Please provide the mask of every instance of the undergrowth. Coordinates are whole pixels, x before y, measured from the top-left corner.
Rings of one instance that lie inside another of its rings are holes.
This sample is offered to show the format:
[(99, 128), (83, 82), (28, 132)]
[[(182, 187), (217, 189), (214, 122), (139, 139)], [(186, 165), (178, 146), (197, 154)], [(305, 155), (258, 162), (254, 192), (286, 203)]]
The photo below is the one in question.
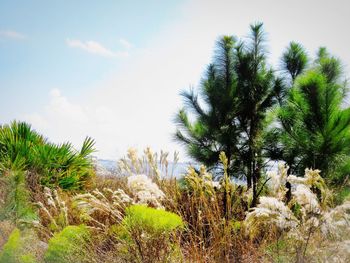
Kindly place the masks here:
[[(304, 177), (297, 177), (286, 172), (288, 168), (281, 164), (278, 172), (270, 172), (265, 175), (266, 184), (264, 184), (256, 207), (252, 207), (252, 192), (244, 186), (234, 183), (229, 177), (227, 169), (227, 158), (223, 152), (219, 157), (224, 172), (219, 180), (213, 180), (214, 176), (203, 166), (198, 169), (189, 166), (186, 174), (180, 179), (176, 178), (168, 168), (167, 154), (163, 153), (158, 156), (147, 149), (141, 157), (133, 149), (120, 163), (119, 170), (111, 176), (98, 175), (87, 187), (79, 191), (65, 190), (58, 187), (50, 188), (32, 178), (41, 178), (33, 173), (8, 169), (1, 170), (1, 220), (0, 224), (1, 246), (0, 262), (163, 262), (321, 262), (332, 258), (334, 262), (346, 262), (342, 259), (349, 257), (349, 206), (346, 187), (335, 196), (329, 189), (317, 170), (307, 170)], [(292, 185), (290, 198), (286, 199), (287, 181)]]

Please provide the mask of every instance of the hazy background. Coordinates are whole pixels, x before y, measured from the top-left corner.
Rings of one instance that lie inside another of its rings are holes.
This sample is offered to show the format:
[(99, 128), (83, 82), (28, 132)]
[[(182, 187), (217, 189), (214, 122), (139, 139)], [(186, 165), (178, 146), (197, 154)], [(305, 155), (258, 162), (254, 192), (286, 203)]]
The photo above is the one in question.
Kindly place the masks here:
[(349, 29), (350, 21), (348, 1), (335, 0), (331, 1), (321, 0), (295, 1), (271, 0), (219, 1), (197, 0), (163, 1), (159, 0), (121, 1), (46, 1), (42, 0), (22, 1), (0, 1), (0, 123), (5, 123), (15, 119), (28, 121), (36, 129), (55, 142), (71, 141), (77, 148), (88, 134), (95, 139), (99, 158), (114, 159), (122, 156), (130, 146), (141, 150), (147, 146), (157, 150), (180, 151), (182, 160), (188, 159), (184, 153), (184, 149), (172, 141), (172, 134), (175, 130), (173, 119), (175, 113), (182, 105), (179, 93), (192, 85), (196, 87), (212, 55), (215, 41), (219, 35), (228, 34), (244, 37), (249, 33), (249, 24), (260, 21), (264, 23), (267, 34), (271, 63), (277, 65), (282, 52), (291, 40), (301, 42), (312, 56), (319, 46), (326, 46), (347, 65), (350, 61), (350, 44)]

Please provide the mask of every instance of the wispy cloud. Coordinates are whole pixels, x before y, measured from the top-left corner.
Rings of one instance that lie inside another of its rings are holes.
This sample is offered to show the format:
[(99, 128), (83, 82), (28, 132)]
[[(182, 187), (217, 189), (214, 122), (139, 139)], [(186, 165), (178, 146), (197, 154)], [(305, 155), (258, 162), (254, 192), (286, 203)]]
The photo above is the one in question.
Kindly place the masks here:
[(102, 104), (96, 105), (89, 104), (79, 101), (73, 100), (62, 93), (60, 89), (55, 88), (50, 91), (48, 100), (40, 112), (27, 113), (19, 118), (32, 124), (35, 129), (44, 134), (52, 141), (58, 143), (65, 142), (67, 139), (80, 149), (83, 138), (88, 135), (96, 139), (96, 145), (97, 149), (104, 149), (105, 153), (100, 156), (107, 158), (122, 156), (126, 152), (127, 146), (123, 144), (123, 151), (116, 155), (117, 148), (112, 142), (116, 136), (126, 138), (127, 134), (125, 133), (121, 135), (118, 132), (118, 122), (114, 122), (116, 114), (113, 109)]
[(68, 46), (74, 48), (78, 48), (90, 53), (101, 56), (115, 58), (124, 57), (128, 56), (128, 52), (124, 51), (113, 51), (105, 47), (101, 44), (95, 41), (83, 41), (75, 39), (67, 39), (66, 42)]
[(129, 49), (132, 47), (132, 44), (127, 40), (123, 38), (121, 38), (120, 37), (119, 42), (124, 48)]
[(26, 38), (27, 37), (23, 34), (12, 30), (0, 30), (0, 37), (9, 38), (13, 39), (22, 40)]

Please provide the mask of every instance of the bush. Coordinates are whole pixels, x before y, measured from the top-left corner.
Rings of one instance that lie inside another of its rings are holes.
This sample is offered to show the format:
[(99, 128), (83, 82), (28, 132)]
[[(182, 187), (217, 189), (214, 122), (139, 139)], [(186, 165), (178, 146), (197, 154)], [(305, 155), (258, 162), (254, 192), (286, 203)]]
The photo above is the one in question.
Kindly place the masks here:
[(137, 228), (141, 227), (144, 230), (156, 235), (161, 234), (169, 234), (178, 228), (183, 228), (183, 223), (181, 218), (177, 215), (173, 213), (158, 209), (151, 208), (143, 205), (134, 205), (126, 209), (126, 216), (124, 220), (124, 224), (129, 228)]
[(79, 226), (69, 226), (65, 227), (62, 231), (54, 235), (49, 241), (49, 245), (47, 250), (45, 254), (45, 262), (54, 263), (77, 262), (86, 262), (86, 256), (88, 252), (86, 247), (88, 240), (90, 236), (88, 229), (83, 225)]
[(37, 262), (36, 258), (30, 251), (27, 246), (31, 243), (23, 237), (19, 229), (15, 228), (12, 232), (7, 242), (4, 246), (3, 249), (0, 254), (0, 263), (32, 263)]
[(18, 122), (14, 121), (9, 125), (0, 126), (0, 156), (1, 170), (12, 170), (31, 171), (40, 175), (39, 179), (41, 184), (52, 187), (57, 185), (63, 189), (75, 190), (83, 188), (89, 180), (93, 174), (93, 166), (91, 158), (88, 157), (94, 150), (94, 142), (90, 137), (86, 138), (80, 151), (75, 151), (70, 143), (66, 143), (58, 145), (48, 142), (48, 140), (31, 128), (29, 124), (22, 122)]
[(168, 262), (174, 260), (175, 257), (179, 255), (175, 240), (176, 234), (177, 231), (181, 231), (184, 227), (182, 220), (179, 216), (173, 213), (148, 207), (143, 205), (134, 205), (126, 209), (126, 215), (119, 229), (119, 237), (127, 248), (128, 256), (133, 258), (127, 260), (135, 260), (138, 262)]

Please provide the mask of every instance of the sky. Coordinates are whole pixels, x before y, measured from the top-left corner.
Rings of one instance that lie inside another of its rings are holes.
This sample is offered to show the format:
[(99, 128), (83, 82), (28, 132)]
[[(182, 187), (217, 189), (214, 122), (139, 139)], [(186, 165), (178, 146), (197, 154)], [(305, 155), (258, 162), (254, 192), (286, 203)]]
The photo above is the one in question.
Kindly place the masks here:
[(107, 159), (116, 159), (124, 155), (129, 147), (141, 150), (149, 146), (155, 151), (165, 150), (171, 152), (178, 150), (182, 161), (188, 159), (182, 146), (173, 141), (172, 136), (176, 128), (173, 122), (175, 114), (182, 106), (181, 91), (198, 86), (206, 66), (210, 63), (217, 38), (223, 35), (232, 35), (243, 38), (249, 34), (249, 25), (258, 21), (263, 22), (267, 35), (270, 64), (276, 66), (283, 51), (290, 41), (296, 41), (302, 44), (312, 57), (321, 45), (341, 59), (346, 73), (350, 77), (350, 38), (348, 33), (350, 4), (345, 0), (310, 0), (306, 1), (272, 0), (177, 0), (123, 0), (81, 0), (69, 1), (21, 0), (0, 0), (0, 124), (7, 123), (15, 119), (31, 123), (33, 128), (55, 143), (70, 141), (78, 148), (86, 136), (96, 139), (97, 157)]

